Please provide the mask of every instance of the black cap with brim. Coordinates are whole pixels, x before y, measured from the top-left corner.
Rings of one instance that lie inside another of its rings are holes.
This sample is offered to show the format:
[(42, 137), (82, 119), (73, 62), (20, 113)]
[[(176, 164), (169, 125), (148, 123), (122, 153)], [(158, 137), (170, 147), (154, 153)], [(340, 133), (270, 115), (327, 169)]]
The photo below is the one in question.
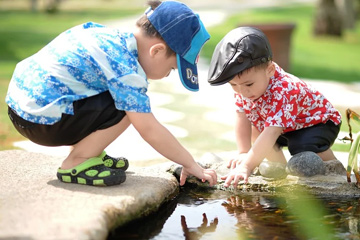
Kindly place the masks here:
[(239, 27), (229, 32), (217, 45), (213, 54), (210, 65), (208, 75), (208, 82), (212, 85), (221, 85), (230, 81), (237, 74), (251, 67), (264, 63), (272, 59), (272, 51), (268, 39), (262, 31), (256, 28), (250, 27)]

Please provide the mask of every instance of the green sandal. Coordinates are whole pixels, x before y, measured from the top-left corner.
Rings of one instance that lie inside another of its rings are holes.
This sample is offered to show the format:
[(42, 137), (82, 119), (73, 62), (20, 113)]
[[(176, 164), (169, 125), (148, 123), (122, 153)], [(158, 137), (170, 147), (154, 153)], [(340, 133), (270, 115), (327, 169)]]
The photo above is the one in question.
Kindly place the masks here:
[(129, 163), (127, 159), (123, 157), (117, 158), (112, 157), (108, 155), (107, 155), (105, 151), (103, 151), (101, 155), (98, 157), (102, 158), (105, 166), (114, 169), (120, 169), (124, 171), (125, 171), (128, 169), (129, 165)]
[(71, 169), (62, 170), (64, 169), (59, 168), (57, 172), (57, 176), (60, 181), (68, 183), (75, 183), (96, 186), (107, 186), (118, 185), (122, 183), (126, 180), (126, 175), (124, 171), (120, 169), (111, 169), (105, 166), (102, 158), (98, 157), (94, 157), (89, 159), (81, 164)]

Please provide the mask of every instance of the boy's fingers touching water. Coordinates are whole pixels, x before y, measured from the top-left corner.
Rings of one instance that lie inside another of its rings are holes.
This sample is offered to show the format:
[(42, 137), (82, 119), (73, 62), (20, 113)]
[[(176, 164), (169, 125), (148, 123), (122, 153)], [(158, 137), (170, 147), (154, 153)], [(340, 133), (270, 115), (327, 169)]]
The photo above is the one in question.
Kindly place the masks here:
[(233, 169), (237, 167), (237, 166), (241, 164), (241, 163), (246, 157), (246, 153), (241, 153), (239, 154), (235, 157), (229, 160), (228, 165), (227, 163), (227, 168)]
[(227, 168), (233, 169), (236, 168), (238, 160), (238, 159), (235, 158), (230, 160), (229, 161), (227, 165)]
[(193, 169), (194, 168), (187, 168), (183, 167), (180, 177), (180, 186), (184, 185), (188, 176), (192, 175), (202, 180), (202, 182), (208, 181), (210, 186), (216, 185), (217, 183), (217, 175), (215, 171), (216, 170), (208, 169), (204, 169), (199, 166), (198, 166)]
[(226, 175), (221, 177), (222, 180), (225, 180), (224, 185), (225, 187), (229, 187), (231, 184), (231, 182), (233, 182), (233, 186), (236, 188), (240, 180), (244, 180), (245, 185), (248, 181), (248, 177), (250, 176), (248, 169), (244, 168), (244, 167), (240, 165), (230, 171), (230, 173)]

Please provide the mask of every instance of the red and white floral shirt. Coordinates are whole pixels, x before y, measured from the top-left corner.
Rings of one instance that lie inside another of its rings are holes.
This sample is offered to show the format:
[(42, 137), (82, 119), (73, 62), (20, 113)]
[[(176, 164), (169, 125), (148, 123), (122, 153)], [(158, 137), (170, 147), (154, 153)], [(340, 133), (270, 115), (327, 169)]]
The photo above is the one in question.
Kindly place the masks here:
[(266, 127), (270, 126), (283, 127), (284, 129), (283, 133), (292, 131), (312, 126), (321, 123), (326, 123), (329, 119), (337, 125), (341, 123), (341, 115), (323, 95), (298, 78), (286, 72), (275, 63), (276, 69), (274, 76), (270, 79), (268, 88), (264, 94), (258, 99), (254, 101), (241, 96), (240, 94), (235, 94), (237, 109), (240, 112), (244, 112), (252, 124), (261, 132)]

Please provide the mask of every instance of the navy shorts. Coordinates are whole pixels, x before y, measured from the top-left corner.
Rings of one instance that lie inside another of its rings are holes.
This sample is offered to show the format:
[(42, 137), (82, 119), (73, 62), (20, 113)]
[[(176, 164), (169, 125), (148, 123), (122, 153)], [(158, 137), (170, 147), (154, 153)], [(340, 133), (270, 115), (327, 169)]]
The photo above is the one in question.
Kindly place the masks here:
[(51, 146), (74, 145), (93, 132), (97, 130), (108, 128), (120, 122), (126, 114), (125, 112), (116, 109), (113, 99), (108, 91), (85, 99), (73, 102), (74, 111), (74, 115), (63, 114), (61, 120), (52, 125), (46, 125), (34, 123), (25, 120), (18, 116), (9, 106), (8, 110), (8, 114), (14, 126), (20, 134), (35, 143), (46, 146)]
[(325, 124), (321, 123), (310, 127), (297, 130), (289, 132), (283, 134), (278, 138), (277, 143), (281, 146), (287, 146), (291, 155), (294, 155), (301, 152), (308, 151), (319, 153), (328, 150), (332, 145), (336, 139), (340, 130), (340, 125), (335, 125), (332, 121), (328, 120)]

